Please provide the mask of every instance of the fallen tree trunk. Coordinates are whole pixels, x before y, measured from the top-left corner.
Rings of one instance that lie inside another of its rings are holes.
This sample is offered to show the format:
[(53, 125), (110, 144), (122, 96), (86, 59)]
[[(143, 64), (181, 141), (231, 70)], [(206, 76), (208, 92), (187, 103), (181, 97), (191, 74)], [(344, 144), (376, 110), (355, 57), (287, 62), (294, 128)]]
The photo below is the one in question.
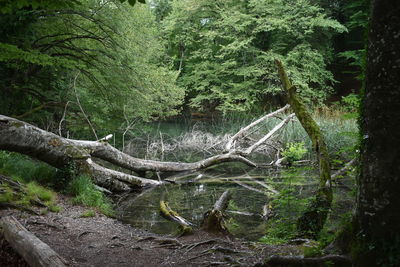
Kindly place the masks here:
[(30, 266), (35, 267), (60, 267), (67, 266), (67, 261), (60, 256), (46, 244), (39, 239), (34, 235), (22, 226), (15, 218), (11, 216), (1, 218), (1, 224), (5, 238), (10, 244), (25, 260)]
[(228, 233), (223, 216), (223, 212), (225, 211), (228, 206), (230, 198), (231, 198), (230, 194), (228, 190), (226, 190), (215, 203), (213, 209), (205, 213), (204, 216), (202, 224), (202, 228), (207, 231), (212, 232), (224, 233)]
[(295, 113), (298, 119), (312, 141), (313, 148), (317, 155), (319, 166), (319, 187), (315, 197), (312, 201), (304, 214), (299, 219), (297, 223), (297, 227), (300, 235), (306, 237), (315, 238), (322, 229), (324, 225), (330, 209), (333, 197), (332, 192), (330, 169), (330, 161), (327, 147), (324, 140), (323, 135), (317, 123), (316, 123), (299, 97), (296, 92), (296, 87), (292, 85), (286, 73), (282, 64), (279, 60), (276, 60), (278, 71), (283, 87), (287, 94), (288, 101)]
[(175, 172), (202, 169), (219, 163), (237, 161), (254, 167), (257, 165), (240, 155), (231, 152), (215, 156), (193, 163), (171, 162), (164, 162), (139, 159), (126, 154), (113, 147), (105, 141), (85, 141), (69, 139), (61, 137), (53, 133), (47, 132), (32, 125), (6, 116), (0, 115), (0, 149), (21, 153), (41, 160), (57, 168), (65, 168), (72, 165), (80, 172), (88, 173), (97, 184), (112, 191), (124, 191), (128, 190), (132, 187), (152, 186), (161, 184), (164, 182), (147, 179), (102, 167), (93, 161), (92, 157), (98, 158), (113, 163), (114, 165), (138, 172), (146, 171), (163, 172)]

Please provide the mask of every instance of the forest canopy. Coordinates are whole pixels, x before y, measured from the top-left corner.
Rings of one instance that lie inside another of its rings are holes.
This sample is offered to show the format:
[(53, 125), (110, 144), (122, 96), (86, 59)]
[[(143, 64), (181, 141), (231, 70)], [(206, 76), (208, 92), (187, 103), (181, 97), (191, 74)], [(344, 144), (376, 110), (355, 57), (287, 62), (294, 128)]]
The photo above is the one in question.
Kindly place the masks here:
[(20, 1), (2, 1), (0, 5), (1, 18), (0, 57), (1, 98), (0, 113), (33, 122), (39, 126), (65, 136), (90, 137), (111, 133), (122, 134), (133, 122), (158, 120), (176, 115), (202, 111), (224, 114), (232, 112), (258, 112), (273, 109), (285, 103), (284, 96), (274, 63), (275, 58), (283, 62), (291, 79), (305, 102), (312, 106), (320, 106), (353, 92), (357, 93), (360, 86), (357, 78), (361, 73), (368, 5), (366, 0), (351, 1), (299, 0), (224, 1), (164, 0), (141, 1), (97, 0), (54, 1), (40, 0)]

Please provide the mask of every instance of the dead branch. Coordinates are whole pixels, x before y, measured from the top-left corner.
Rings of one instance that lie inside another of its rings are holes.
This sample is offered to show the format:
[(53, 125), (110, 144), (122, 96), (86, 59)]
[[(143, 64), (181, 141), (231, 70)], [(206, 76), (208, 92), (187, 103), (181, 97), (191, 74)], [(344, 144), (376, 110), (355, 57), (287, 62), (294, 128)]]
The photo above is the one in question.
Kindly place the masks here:
[(253, 127), (266, 120), (267, 119), (277, 115), (278, 114), (283, 112), (289, 108), (291, 106), (289, 105), (285, 105), (285, 106), (260, 118), (252, 123), (243, 128), (239, 131), (233, 136), (231, 138), (226, 145), (225, 148), (226, 151), (230, 151), (234, 145), (236, 140), (245, 136), (246, 132)]
[(351, 167), (355, 166), (358, 162), (358, 158), (354, 158), (349, 162), (345, 164), (342, 168), (334, 173), (331, 177), (332, 180), (334, 180), (345, 175), (348, 170), (350, 170)]
[(248, 155), (250, 154), (257, 148), (262, 144), (272, 137), (273, 135), (274, 134), (289, 122), (295, 115), (296, 114), (292, 113), (285, 119), (277, 125), (266, 135), (254, 144), (246, 149), (244, 152), (244, 155)]

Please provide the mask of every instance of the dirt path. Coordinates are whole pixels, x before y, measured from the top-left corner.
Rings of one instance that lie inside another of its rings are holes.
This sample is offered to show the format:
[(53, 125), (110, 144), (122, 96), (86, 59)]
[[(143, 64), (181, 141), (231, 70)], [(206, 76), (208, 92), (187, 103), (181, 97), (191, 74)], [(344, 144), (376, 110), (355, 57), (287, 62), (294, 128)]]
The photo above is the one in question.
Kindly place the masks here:
[[(21, 211), (11, 210), (0, 210), (0, 216), (14, 215), (26, 228), (51, 247), (69, 262), (71, 266), (83, 267), (88, 266), (187, 266), (251, 266), (274, 254), (299, 254), (299, 248), (295, 246), (268, 246), (234, 239), (227, 237), (211, 235), (205, 232), (197, 231), (192, 235), (175, 238), (176, 237), (156, 235), (142, 230), (133, 228), (116, 220), (97, 213), (95, 217), (85, 218), (79, 217), (87, 208), (79, 206), (72, 206), (66, 197), (60, 196), (58, 205), (63, 209), (58, 213), (51, 213), (41, 216), (33, 216)], [(16, 266), (24, 266), (22, 262), (15, 261)], [(2, 251), (7, 247), (2, 240)]]

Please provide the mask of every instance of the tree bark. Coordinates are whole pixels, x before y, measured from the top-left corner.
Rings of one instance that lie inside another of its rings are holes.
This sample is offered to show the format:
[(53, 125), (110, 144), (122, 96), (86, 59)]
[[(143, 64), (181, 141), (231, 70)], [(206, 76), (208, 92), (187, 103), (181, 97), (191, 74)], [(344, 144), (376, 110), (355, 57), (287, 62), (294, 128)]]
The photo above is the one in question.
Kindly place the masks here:
[(5, 238), (10, 244), (25, 260), (30, 266), (35, 267), (61, 267), (66, 266), (66, 260), (61, 257), (53, 250), (46, 244), (39, 239), (34, 235), (24, 228), (15, 218), (11, 216), (12, 217), (3, 217), (1, 220), (1, 226), (2, 226)]
[(365, 89), (362, 110), (361, 128), (362, 132), (361, 165), (361, 172), (358, 183), (358, 193), (356, 214), (353, 227), (351, 247), (357, 266), (400, 266), (400, 199), (399, 195), (400, 181), (400, 125), (399, 121), (400, 99), (400, 1), (384, 0), (376, 0), (371, 2), (372, 10), (370, 25)]

